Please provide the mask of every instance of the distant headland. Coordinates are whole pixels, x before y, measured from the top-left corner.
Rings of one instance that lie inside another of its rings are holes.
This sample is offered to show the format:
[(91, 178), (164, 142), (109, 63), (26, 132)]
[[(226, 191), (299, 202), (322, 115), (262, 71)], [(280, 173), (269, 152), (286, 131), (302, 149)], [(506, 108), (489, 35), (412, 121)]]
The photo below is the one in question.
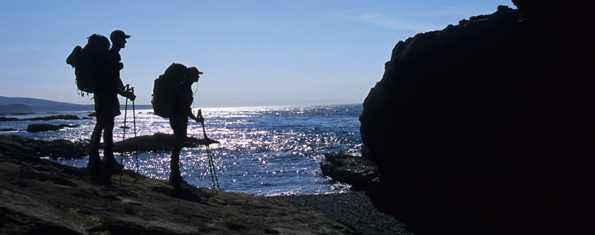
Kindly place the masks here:
[[(19, 97), (8, 97), (0, 96), (0, 114), (20, 114), (29, 113), (52, 112), (61, 112), (84, 111), (94, 111), (94, 104), (85, 105), (75, 104), (63, 102), (59, 102), (42, 99)], [(153, 107), (150, 105), (136, 105), (136, 109), (150, 109)], [(124, 109), (124, 105), (121, 105), (121, 108)]]

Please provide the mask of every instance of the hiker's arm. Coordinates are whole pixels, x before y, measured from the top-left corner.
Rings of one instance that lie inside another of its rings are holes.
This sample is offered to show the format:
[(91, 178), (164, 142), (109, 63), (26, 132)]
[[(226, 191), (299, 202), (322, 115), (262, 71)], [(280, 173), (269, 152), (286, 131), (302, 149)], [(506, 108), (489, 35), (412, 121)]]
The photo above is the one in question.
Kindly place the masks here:
[(125, 97), (131, 100), (132, 101), (134, 101), (136, 97), (136, 95), (134, 95), (134, 93), (130, 91), (125, 91), (127, 90), (123, 89), (124, 88), (118, 90), (118, 94), (120, 94), (120, 95)]
[(188, 108), (187, 111), (189, 117), (194, 120), (198, 122), (197, 118), (193, 113), (191, 108)]

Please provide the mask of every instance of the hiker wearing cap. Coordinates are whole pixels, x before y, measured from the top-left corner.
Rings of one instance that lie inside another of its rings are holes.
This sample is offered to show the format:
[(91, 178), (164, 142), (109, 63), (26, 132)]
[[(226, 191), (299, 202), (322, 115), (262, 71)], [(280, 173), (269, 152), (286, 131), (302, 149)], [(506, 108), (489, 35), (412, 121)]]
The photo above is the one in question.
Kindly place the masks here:
[[(132, 92), (125, 90), (122, 80), (120, 78), (120, 71), (123, 67), (119, 53), (120, 49), (125, 47), (126, 39), (131, 37), (120, 30), (116, 30), (109, 35), (112, 44), (104, 70), (106, 74), (104, 78), (98, 80), (96, 86), (96, 91), (94, 94), (96, 117), (97, 121), (91, 139), (91, 150), (89, 164), (90, 172), (98, 172), (97, 169), (100, 168), (101, 175), (95, 174), (92, 176), (97, 179), (99, 176), (102, 183), (109, 183), (110, 179), (114, 172), (121, 170), (122, 166), (115, 160), (113, 152), (113, 136), (114, 118), (121, 114), (120, 109), (120, 104), (117, 95), (119, 94), (129, 99), (134, 100), (136, 96)], [(104, 141), (104, 157), (99, 167), (99, 154), (98, 149), (102, 130)]]
[(174, 63), (167, 68), (165, 72), (156, 79), (154, 88), (152, 101), (153, 109), (155, 114), (164, 118), (169, 118), (170, 125), (173, 130), (174, 141), (171, 158), (171, 170), (169, 179), (169, 183), (179, 190), (181, 183), (186, 182), (182, 179), (179, 167), (180, 152), (187, 134), (188, 119), (189, 117), (198, 122), (203, 122), (202, 116), (196, 117), (192, 112), (191, 106), (193, 102), (193, 95), (191, 87), (194, 82), (198, 82), (199, 77), (202, 73), (195, 67), (186, 67), (184, 64)]
[(169, 182), (177, 188), (179, 188), (181, 183), (185, 182), (182, 178), (179, 166), (180, 153), (187, 134), (188, 119), (189, 117), (198, 122), (198, 118), (193, 113), (191, 107), (193, 100), (193, 95), (191, 87), (194, 82), (198, 82), (200, 73), (196, 67), (188, 67), (181, 82), (180, 88), (175, 96), (172, 112), (170, 119), (170, 125), (174, 133), (174, 143), (171, 158), (171, 171), (169, 179)]

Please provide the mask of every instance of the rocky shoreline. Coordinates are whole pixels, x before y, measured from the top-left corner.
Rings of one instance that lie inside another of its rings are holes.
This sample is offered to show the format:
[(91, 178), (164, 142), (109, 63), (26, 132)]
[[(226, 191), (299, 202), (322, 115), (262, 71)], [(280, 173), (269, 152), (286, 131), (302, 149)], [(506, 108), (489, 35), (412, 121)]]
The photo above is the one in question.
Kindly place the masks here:
[(82, 169), (65, 166), (24, 154), (11, 154), (1, 153), (0, 158), (0, 209), (3, 215), (0, 219), (3, 233), (12, 234), (30, 233), (77, 234), (194, 234), (202, 233), (217, 234), (359, 234), (356, 230), (327, 215), (298, 207), (287, 203), (241, 193), (232, 193), (185, 185), (180, 192), (176, 192), (166, 181), (147, 178), (130, 171), (124, 171), (121, 176), (117, 175), (113, 177), (111, 186), (103, 186), (93, 183)]
[[(377, 211), (363, 192), (342, 194), (273, 197), (269, 198), (200, 188), (190, 185), (183, 185), (181, 191), (177, 192), (165, 181), (148, 178), (127, 170), (120, 175), (115, 175), (110, 186), (97, 185), (85, 174), (84, 169), (62, 165), (39, 158), (39, 149), (50, 148), (53, 143), (14, 136), (0, 136), (0, 212), (0, 230), (8, 234), (27, 234), (48, 233), (71, 234), (265, 234), (410, 234), (402, 224), (390, 216)], [(72, 144), (61, 144), (61, 148)]]
[(269, 197), (272, 199), (290, 203), (308, 209), (329, 215), (354, 228), (360, 233), (372, 235), (412, 235), (413, 233), (407, 230), (404, 223), (398, 221), (392, 216), (384, 213), (376, 209), (368, 197), (363, 191), (338, 194), (314, 195), (303, 195), (285, 196)]

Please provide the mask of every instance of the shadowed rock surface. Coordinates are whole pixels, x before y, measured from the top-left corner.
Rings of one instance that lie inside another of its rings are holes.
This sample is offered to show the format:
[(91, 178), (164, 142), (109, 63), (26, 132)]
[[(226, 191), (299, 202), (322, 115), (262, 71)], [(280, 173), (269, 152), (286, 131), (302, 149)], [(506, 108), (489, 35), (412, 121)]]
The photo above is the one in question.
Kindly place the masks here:
[(350, 192), (350, 193), (319, 195), (303, 195), (281, 196), (269, 197), (269, 198), (290, 203), (302, 207), (310, 209), (333, 216), (335, 218), (354, 227), (357, 231), (367, 235), (410, 235), (414, 234), (407, 230), (405, 225), (390, 215), (378, 211), (372, 204), (369, 198), (362, 192)]
[(166, 181), (147, 178), (125, 170), (122, 176), (115, 175), (112, 179), (113, 186), (103, 186), (95, 184), (83, 173), (84, 169), (69, 167), (38, 158), (29, 153), (14, 150), (25, 149), (29, 146), (21, 146), (10, 151), (0, 151), (0, 230), (6, 234), (359, 234), (352, 228), (327, 215), (275, 200), (239, 193), (219, 192), (184, 184), (178, 193)]
[[(364, 144), (370, 151), (365, 156), (378, 163), (381, 174), (379, 183), (366, 192), (375, 204), (406, 224), (415, 234), (594, 234), (591, 222), (594, 205), (593, 183), (595, 125), (593, 62), (592, 20), (581, 22), (582, 15), (569, 15), (568, 7), (587, 8), (584, 4), (577, 6), (577, 1), (515, 1), (524, 3), (518, 7), (529, 11), (514, 10), (500, 5), (494, 14), (474, 17), (439, 31), (423, 33), (398, 43), (393, 50), (391, 60), (386, 63), (384, 76), (370, 92), (365, 101), (361, 122), (361, 133)], [(548, 9), (531, 11), (534, 7)], [(556, 5), (564, 6), (559, 13)]]

